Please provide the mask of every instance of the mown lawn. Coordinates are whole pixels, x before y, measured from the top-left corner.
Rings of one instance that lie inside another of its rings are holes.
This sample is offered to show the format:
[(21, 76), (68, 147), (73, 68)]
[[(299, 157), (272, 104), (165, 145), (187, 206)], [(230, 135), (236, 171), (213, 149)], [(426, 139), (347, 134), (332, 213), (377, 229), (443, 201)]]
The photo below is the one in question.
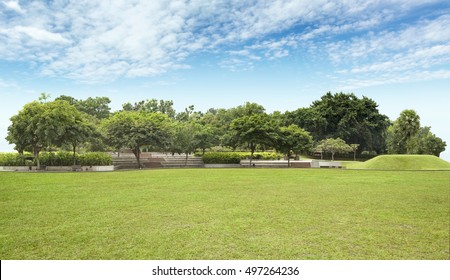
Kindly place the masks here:
[(450, 172), (409, 172), (346, 170), (263, 169), (165, 169), (157, 170), (98, 173), (0, 173), (0, 259), (449, 259)]

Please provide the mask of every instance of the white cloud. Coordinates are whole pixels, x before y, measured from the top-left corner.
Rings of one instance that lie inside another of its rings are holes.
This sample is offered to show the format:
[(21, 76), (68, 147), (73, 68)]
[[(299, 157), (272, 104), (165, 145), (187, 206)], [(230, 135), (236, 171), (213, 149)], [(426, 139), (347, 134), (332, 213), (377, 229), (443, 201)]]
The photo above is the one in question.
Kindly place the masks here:
[(53, 43), (59, 43), (66, 44), (70, 43), (70, 41), (63, 37), (61, 34), (55, 33), (50, 32), (42, 29), (31, 26), (17, 26), (11, 31), (24, 34), (28, 36), (32, 39), (37, 41)]
[(450, 25), (450, 16), (444, 15), (435, 19), (416, 22), (414, 25), (406, 26), (399, 30), (391, 31), (383, 31), (341, 41), (326, 45), (326, 49), (331, 60), (338, 69), (336, 78), (343, 89), (372, 86), (377, 85), (436, 79), (448, 79), (450, 59), (450, 30), (446, 27)]
[(13, 81), (7, 80), (0, 78), (0, 88), (10, 88), (17, 87), (17, 84)]
[(367, 77), (349, 78), (343, 80), (339, 80), (336, 87), (340, 90), (346, 91), (347, 90), (352, 90), (369, 87), (381, 85), (397, 84), (415, 82), (428, 81), (435, 80), (450, 79), (450, 70), (443, 70), (429, 71), (407, 71), (395, 76), (387, 74), (383, 75)]
[[(290, 56), (294, 50), (310, 51), (325, 45), (330, 58), (337, 63), (350, 60), (356, 61), (352, 71), (368, 71), (372, 68), (382, 68), (388, 51), (403, 50), (402, 41), (412, 42), (419, 47), (421, 39), (444, 45), (442, 37), (449, 36), (449, 30), (442, 30), (442, 22), (430, 23), (421, 29), (429, 37), (415, 38), (414, 33), (418, 31), (417, 27), (412, 27), (400, 34), (389, 32), (331, 46), (325, 43), (335, 36), (370, 30), (424, 4), (424, 1), (399, 0), (353, 0), (332, 1), (328, 0), (306, 1), (284, 0), (255, 1), (226, 0), (182, 0), (128, 1), (124, 0), (110, 1), (79, 0), (75, 1), (55, 1), (51, 3), (36, 1), (29, 2), (3, 1), (4, 6), (11, 10), (21, 11), (21, 14), (0, 18), (0, 59), (33, 61), (39, 63), (42, 74), (67, 77), (85, 81), (107, 81), (122, 77), (136, 77), (156, 75), (178, 69), (185, 69), (190, 67), (186, 61), (191, 55), (206, 52), (227, 54), (219, 66), (233, 70), (252, 69), (262, 60), (273, 60)], [(378, 58), (376, 63), (361, 63), (360, 59), (368, 53)], [(390, 47), (384, 47), (383, 38), (395, 43)], [(267, 39), (268, 35), (278, 34), (278, 39)], [(393, 41), (399, 35), (404, 36), (397, 42)], [(427, 3), (440, 1), (431, 0)]]
[(3, 5), (7, 8), (11, 10), (13, 10), (18, 13), (24, 13), (24, 12), (21, 7), (18, 1), (17, 1), (11, 0), (13, 1), (2, 1)]

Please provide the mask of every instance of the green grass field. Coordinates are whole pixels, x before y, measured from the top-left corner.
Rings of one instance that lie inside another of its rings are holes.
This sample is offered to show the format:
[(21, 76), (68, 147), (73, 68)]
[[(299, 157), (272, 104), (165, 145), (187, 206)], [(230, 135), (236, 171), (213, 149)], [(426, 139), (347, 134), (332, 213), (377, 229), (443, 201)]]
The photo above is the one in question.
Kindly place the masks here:
[(0, 172), (0, 259), (449, 259), (450, 171), (395, 172), (391, 171), (288, 169), (163, 169), (156, 170), (97, 173), (24, 173)]

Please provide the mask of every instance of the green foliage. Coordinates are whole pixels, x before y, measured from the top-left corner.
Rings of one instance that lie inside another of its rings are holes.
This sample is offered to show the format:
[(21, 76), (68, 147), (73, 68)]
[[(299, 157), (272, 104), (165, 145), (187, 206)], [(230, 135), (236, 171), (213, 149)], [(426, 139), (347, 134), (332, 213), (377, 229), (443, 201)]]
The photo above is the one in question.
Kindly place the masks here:
[(288, 166), (290, 159), (292, 153), (297, 154), (297, 155), (312, 148), (313, 140), (310, 134), (306, 131), (299, 127), (295, 125), (291, 125), (287, 127), (281, 127), (278, 132), (277, 138), (275, 142), (275, 147), (276, 145), (277, 150), (283, 153), (287, 156), (288, 160)]
[(247, 115), (234, 120), (230, 123), (230, 135), (234, 146), (242, 145), (246, 145), (250, 150), (251, 155), (249, 164), (251, 165), (254, 152), (255, 152), (257, 145), (267, 146), (271, 146), (275, 143), (277, 135), (274, 122), (266, 113)]
[(88, 153), (82, 154), (78, 156), (78, 161), (80, 165), (85, 166), (99, 166), (112, 165), (112, 157), (108, 154), (100, 152), (92, 152)]
[(21, 111), (16, 115), (12, 116), (10, 119), (12, 124), (8, 128), (8, 135), (6, 138), (10, 144), (15, 144), (15, 149), (21, 154), (27, 147), (31, 147), (35, 156), (39, 154), (40, 150), (48, 145), (48, 138), (45, 133), (45, 125), (41, 124), (42, 117), (45, 112), (45, 105), (39, 102), (35, 101), (25, 105)]
[(68, 152), (58, 152), (56, 153), (52, 152), (42, 152), (40, 156), (40, 162), (42, 165), (51, 166), (70, 166), (74, 164), (74, 160), (72, 154)]
[(337, 153), (347, 153), (352, 151), (352, 148), (343, 140), (339, 138), (335, 139), (334, 138), (330, 138), (328, 139), (322, 140), (316, 148), (316, 151), (323, 152), (327, 152), (331, 153), (332, 157), (332, 160), (334, 160), (334, 155)]
[(389, 121), (388, 117), (379, 113), (376, 102), (366, 97), (359, 98), (352, 94), (339, 93), (333, 94), (329, 92), (320, 98), (320, 100), (314, 101), (310, 107), (306, 108), (301, 108), (295, 111), (286, 113), (286, 121), (290, 124), (294, 124), (305, 129), (311, 133), (315, 141), (319, 141), (328, 138), (340, 138), (349, 143), (360, 144), (360, 150), (375, 150), (380, 153), (385, 151), (385, 130), (389, 125)]
[(29, 158), (29, 156), (22, 155), (18, 153), (0, 153), (0, 166), (23, 166), (27, 165), (27, 158)]
[(202, 157), (203, 162), (206, 164), (239, 164), (241, 160), (241, 155), (237, 153), (233, 152), (206, 152)]
[(388, 130), (388, 138), (387, 142), (388, 146), (388, 152), (392, 154), (409, 154), (414, 153), (418, 144), (415, 137), (420, 129), (420, 118), (414, 110), (405, 110), (401, 112), (399, 117)]
[(410, 153), (415, 154), (423, 154), (434, 155), (439, 157), (440, 153), (444, 151), (446, 146), (446, 142), (441, 139), (434, 134), (430, 131), (431, 127), (421, 127), (416, 135), (409, 141), (410, 145)]
[(430, 127), (420, 127), (420, 118), (414, 110), (403, 110), (400, 115), (393, 125), (388, 128), (387, 133), (387, 145), (389, 154), (428, 154), (438, 156), (445, 150), (446, 144), (443, 140), (432, 133)]
[(377, 153), (374, 151), (365, 151), (361, 152), (361, 157), (364, 158), (371, 158), (377, 156)]
[[(82, 155), (76, 154), (75, 160), (75, 164), (86, 166), (91, 166), (112, 165), (112, 157), (108, 154), (100, 152), (89, 152), (91, 153), (80, 154)], [(70, 166), (74, 164), (73, 157), (72, 153), (66, 152), (43, 152), (40, 156), (40, 164), (48, 166)], [(0, 166), (20, 166), (37, 165), (36, 161), (32, 161), (32, 155), (28, 153), (22, 155), (18, 153), (0, 153)]]
[(76, 107), (80, 112), (83, 112), (100, 120), (103, 119), (108, 118), (110, 114), (110, 109), (109, 105), (112, 101), (107, 97), (96, 97), (94, 98), (90, 97), (85, 100), (78, 100), (70, 96), (62, 95), (55, 99), (55, 101), (59, 100), (63, 100), (68, 102), (72, 105)]
[[(255, 152), (253, 155), (253, 159), (262, 160), (275, 160), (280, 158), (280, 155), (276, 153), (268, 152)], [(241, 159), (250, 159), (251, 155), (249, 152), (239, 152), (240, 156), (241, 154)]]
[(40, 164), (39, 154), (41, 150), (49, 146), (61, 147), (65, 143), (72, 145), (73, 150), (88, 138), (93, 133), (95, 129), (80, 112), (66, 100), (55, 100), (57, 101), (43, 103), (33, 102), (26, 104), (22, 110), (16, 115), (10, 118), (12, 123), (8, 129), (8, 135), (6, 139), (11, 143), (16, 144), (15, 148), (21, 153), (28, 148), (32, 150), (38, 165)]
[(144, 100), (137, 102), (133, 104), (129, 103), (129, 102), (122, 105), (123, 110), (126, 111), (141, 111), (149, 113), (154, 113), (159, 112), (165, 114), (171, 118), (175, 118), (175, 111), (173, 107), (173, 101), (171, 100), (164, 100), (150, 99), (152, 100), (146, 99), (148, 100)]
[(198, 135), (202, 129), (202, 127), (200, 124), (193, 122), (177, 122), (174, 126), (174, 132), (172, 135), (170, 147), (170, 152), (175, 153), (180, 153), (178, 154), (184, 153), (187, 155), (193, 153), (199, 146), (199, 139)]
[(103, 125), (106, 135), (109, 140), (111, 145), (117, 149), (124, 147), (127, 147), (131, 149), (136, 157), (139, 168), (141, 167), (140, 161), (141, 147), (144, 146), (149, 146), (153, 149), (166, 149), (169, 145), (172, 133), (172, 123), (168, 116), (159, 112), (155, 113), (150, 113), (143, 111), (123, 111), (115, 114), (108, 119), (104, 121)]
[[(141, 146), (151, 150), (179, 153), (190, 153), (196, 149), (201, 149), (203, 153), (212, 147), (220, 146), (219, 150), (230, 147), (234, 150), (250, 150), (251, 154), (258, 150), (278, 149), (290, 158), (290, 153), (298, 154), (309, 149), (310, 137), (304, 137), (294, 131), (293, 127), (304, 128), (303, 132), (312, 136), (316, 143), (324, 139), (337, 138), (353, 145), (353, 159), (362, 151), (373, 151), (377, 154), (389, 153), (394, 154), (410, 153), (439, 155), (446, 148), (446, 143), (431, 132), (429, 127), (420, 127), (420, 117), (412, 110), (404, 110), (392, 125), (385, 115), (380, 114), (374, 101), (366, 97), (358, 98), (353, 94), (335, 93), (327, 93), (309, 107), (290, 112), (283, 113), (276, 111), (269, 115), (265, 113), (264, 107), (258, 104), (248, 102), (243, 105), (228, 109), (209, 109), (205, 114), (194, 111), (194, 106), (190, 106), (177, 115), (173, 107), (173, 102), (153, 99), (123, 105), (123, 111), (111, 115), (109, 106), (110, 100), (106, 97), (98, 97), (79, 100), (69, 96), (62, 95), (52, 102), (47, 102), (48, 96), (42, 93), (40, 100), (25, 105), (17, 115), (12, 116), (6, 139), (13, 144), (18, 152), (32, 151), (39, 165), (39, 153), (53, 147), (69, 150), (75, 155), (76, 151), (105, 151), (127, 147), (133, 150), (139, 162)], [(327, 150), (333, 156), (335, 152)], [(181, 125), (174, 125), (177, 121)], [(318, 150), (324, 151), (320, 146)]]
[[(246, 159), (251, 159), (251, 152), (206, 152), (202, 157), (203, 162), (206, 164), (239, 164), (241, 160)], [(274, 160), (279, 158), (279, 155), (277, 153), (263, 152), (257, 152), (253, 154), (253, 159), (264, 160)]]

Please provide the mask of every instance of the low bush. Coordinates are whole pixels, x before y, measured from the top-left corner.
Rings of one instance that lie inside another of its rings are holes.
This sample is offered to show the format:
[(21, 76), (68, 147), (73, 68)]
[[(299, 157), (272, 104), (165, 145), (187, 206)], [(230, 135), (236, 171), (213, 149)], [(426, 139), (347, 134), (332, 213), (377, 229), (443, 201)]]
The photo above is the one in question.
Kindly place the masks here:
[[(275, 160), (281, 157), (283, 157), (276, 153), (268, 152), (257, 152), (255, 153), (253, 158), (259, 160)], [(251, 152), (243, 152), (242, 155), (242, 159), (250, 159), (251, 154), (249, 153)]]
[[(59, 152), (55, 153), (51, 152), (44, 152), (39, 155), (39, 160), (41, 165), (52, 166), (70, 166), (74, 164), (73, 155), (72, 153), (66, 152)], [(77, 160), (78, 154), (77, 156), (76, 154), (76, 162)]]
[[(251, 153), (249, 152), (207, 152), (202, 157), (204, 164), (239, 164), (242, 159), (250, 159)], [(277, 153), (261, 152), (255, 152), (253, 158), (259, 160), (274, 160), (280, 157)]]
[(97, 166), (112, 165), (112, 159), (110, 155), (102, 152), (89, 152), (91, 153), (87, 153), (80, 155), (79, 156), (79, 164), (83, 166)]
[[(73, 154), (69, 152), (44, 152), (39, 154), (39, 160), (41, 165), (50, 166), (69, 166), (74, 165)], [(112, 165), (112, 159), (110, 155), (105, 153), (99, 152), (89, 152), (91, 153), (80, 154), (82, 155), (76, 154), (75, 164), (80, 165), (89, 166)], [(33, 161), (31, 154), (20, 155), (19, 153), (0, 153), (0, 166), (25, 166), (32, 165), (36, 166), (37, 164), (35, 158)]]
[(21, 155), (18, 153), (0, 153), (0, 166), (23, 166), (27, 165), (27, 159), (29, 155), (25, 154), (26, 155)]
[(241, 159), (240, 155), (238, 153), (230, 152), (207, 152), (209, 153), (205, 153), (202, 157), (203, 162), (206, 164), (239, 164)]
[(377, 155), (376, 151), (362, 151), (361, 154), (361, 158), (368, 159), (370, 159), (376, 157)]

